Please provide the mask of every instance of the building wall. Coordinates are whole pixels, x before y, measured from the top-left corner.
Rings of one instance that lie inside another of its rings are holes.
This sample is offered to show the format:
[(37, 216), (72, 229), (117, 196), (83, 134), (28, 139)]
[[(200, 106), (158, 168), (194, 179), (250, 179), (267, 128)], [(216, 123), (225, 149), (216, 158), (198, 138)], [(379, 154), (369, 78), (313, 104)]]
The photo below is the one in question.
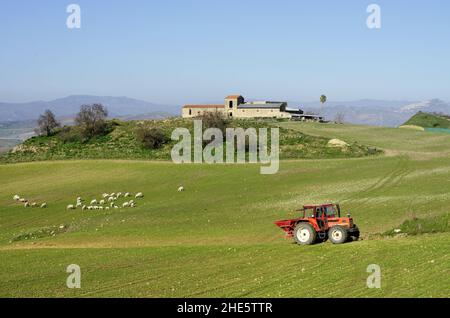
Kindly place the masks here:
[[(205, 112), (219, 112), (225, 114), (224, 109), (222, 108), (203, 108), (193, 107), (191, 108), (183, 108), (182, 111), (182, 117), (185, 118), (191, 118), (200, 116)], [(190, 114), (189, 111), (189, 110), (191, 110)]]
[(254, 109), (246, 108), (244, 109), (238, 109), (235, 113), (235, 117), (238, 118), (291, 118), (291, 114), (284, 112), (282, 112), (278, 109), (270, 109), (260, 108)]

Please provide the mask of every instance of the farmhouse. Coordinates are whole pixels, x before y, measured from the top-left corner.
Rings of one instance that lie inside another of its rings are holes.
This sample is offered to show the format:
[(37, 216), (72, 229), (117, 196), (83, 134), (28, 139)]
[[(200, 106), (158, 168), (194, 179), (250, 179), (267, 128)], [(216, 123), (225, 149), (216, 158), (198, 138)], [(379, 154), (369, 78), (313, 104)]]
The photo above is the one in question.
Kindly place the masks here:
[(311, 115), (306, 115), (301, 109), (287, 108), (287, 102), (271, 101), (261, 101), (245, 102), (244, 97), (240, 95), (230, 95), (224, 98), (224, 104), (185, 105), (182, 109), (182, 118), (189, 118), (201, 116), (204, 112), (219, 112), (228, 117), (233, 118), (281, 118), (301, 120), (314, 120), (321, 121), (323, 117)]

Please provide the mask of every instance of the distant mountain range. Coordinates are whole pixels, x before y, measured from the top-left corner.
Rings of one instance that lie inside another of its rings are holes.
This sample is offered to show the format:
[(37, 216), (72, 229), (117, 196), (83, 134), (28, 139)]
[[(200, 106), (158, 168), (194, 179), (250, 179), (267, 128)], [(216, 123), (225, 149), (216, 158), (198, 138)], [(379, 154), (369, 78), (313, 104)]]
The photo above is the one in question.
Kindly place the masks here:
[[(101, 103), (107, 107), (110, 116), (127, 120), (140, 119), (158, 119), (180, 115), (181, 105), (166, 105), (149, 102), (126, 97), (97, 96), (87, 95), (74, 95), (50, 101), (37, 101), (25, 103), (0, 103), (0, 122), (14, 122), (34, 120), (47, 109), (51, 109), (63, 123), (70, 123), (82, 104)], [(425, 101), (395, 101), (364, 99), (363, 100), (339, 102), (329, 101), (321, 108), (320, 102), (301, 102), (289, 101), (289, 107), (298, 107), (308, 112), (321, 113), (329, 120), (334, 120), (337, 114), (343, 114), (345, 122), (368, 125), (383, 126), (398, 126), (405, 122), (418, 111), (431, 112), (438, 112), (450, 114), (450, 103), (437, 99), (433, 99)]]
[(180, 106), (158, 104), (125, 97), (95, 96), (89, 95), (75, 95), (50, 101), (38, 101), (23, 103), (0, 103), (0, 122), (13, 122), (31, 120), (37, 119), (41, 113), (48, 109), (52, 110), (58, 118), (73, 118), (78, 111), (81, 105), (85, 104), (100, 103), (107, 107), (109, 113), (109, 117), (134, 117), (141, 114), (145, 118), (162, 118), (175, 115), (179, 115), (180, 111)]
[(320, 102), (306, 103), (290, 103), (290, 106), (297, 106), (306, 111), (323, 114), (329, 120), (334, 120), (337, 114), (343, 114), (345, 122), (356, 124), (379, 126), (387, 126), (394, 127), (402, 124), (419, 111), (428, 112), (435, 112), (439, 113), (450, 114), (450, 103), (437, 99), (431, 99), (431, 100), (415, 102), (413, 101), (395, 101), (373, 100), (364, 100), (344, 102), (329, 102), (325, 103), (322, 110)]

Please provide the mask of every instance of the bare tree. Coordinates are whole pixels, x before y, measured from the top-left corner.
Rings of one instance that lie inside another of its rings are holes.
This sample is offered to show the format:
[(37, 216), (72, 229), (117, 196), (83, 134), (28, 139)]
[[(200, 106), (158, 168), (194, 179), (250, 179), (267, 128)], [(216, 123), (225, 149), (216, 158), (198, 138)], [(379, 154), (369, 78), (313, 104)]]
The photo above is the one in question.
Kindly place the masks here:
[(88, 138), (104, 133), (106, 129), (106, 119), (108, 115), (107, 108), (101, 104), (94, 104), (90, 105), (81, 105), (80, 110), (75, 119), (76, 124), (81, 127), (83, 135)]
[(345, 117), (344, 113), (343, 113), (340, 112), (336, 113), (334, 121), (335, 121), (335, 123), (339, 124), (343, 124), (345, 119)]
[(56, 128), (60, 127), (60, 123), (56, 120), (55, 116), (51, 110), (46, 110), (43, 115), (42, 113), (38, 120), (38, 127), (35, 132), (41, 135), (49, 136), (53, 134)]

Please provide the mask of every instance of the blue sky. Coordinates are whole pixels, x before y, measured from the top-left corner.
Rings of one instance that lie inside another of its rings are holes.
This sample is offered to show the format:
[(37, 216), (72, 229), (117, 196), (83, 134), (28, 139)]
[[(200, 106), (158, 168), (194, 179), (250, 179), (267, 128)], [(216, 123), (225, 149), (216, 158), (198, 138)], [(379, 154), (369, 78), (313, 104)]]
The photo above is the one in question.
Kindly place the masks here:
[[(76, 94), (127, 96), (155, 102), (178, 104), (194, 102), (220, 101), (228, 93), (240, 93), (249, 98), (300, 101), (316, 100), (322, 92), (332, 100), (352, 100), (366, 98), (400, 100), (420, 100), (432, 98), (450, 99), (450, 1), (362, 0), (329, 1), (201, 0), (131, 0), (127, 1), (101, 0), (39, 0), (1, 0), (0, 8), (0, 101), (18, 101), (45, 100)], [(81, 29), (71, 30), (66, 27), (66, 6), (75, 2), (81, 6)], [(380, 4), (382, 27), (378, 30), (366, 28), (367, 6), (372, 3)]]

